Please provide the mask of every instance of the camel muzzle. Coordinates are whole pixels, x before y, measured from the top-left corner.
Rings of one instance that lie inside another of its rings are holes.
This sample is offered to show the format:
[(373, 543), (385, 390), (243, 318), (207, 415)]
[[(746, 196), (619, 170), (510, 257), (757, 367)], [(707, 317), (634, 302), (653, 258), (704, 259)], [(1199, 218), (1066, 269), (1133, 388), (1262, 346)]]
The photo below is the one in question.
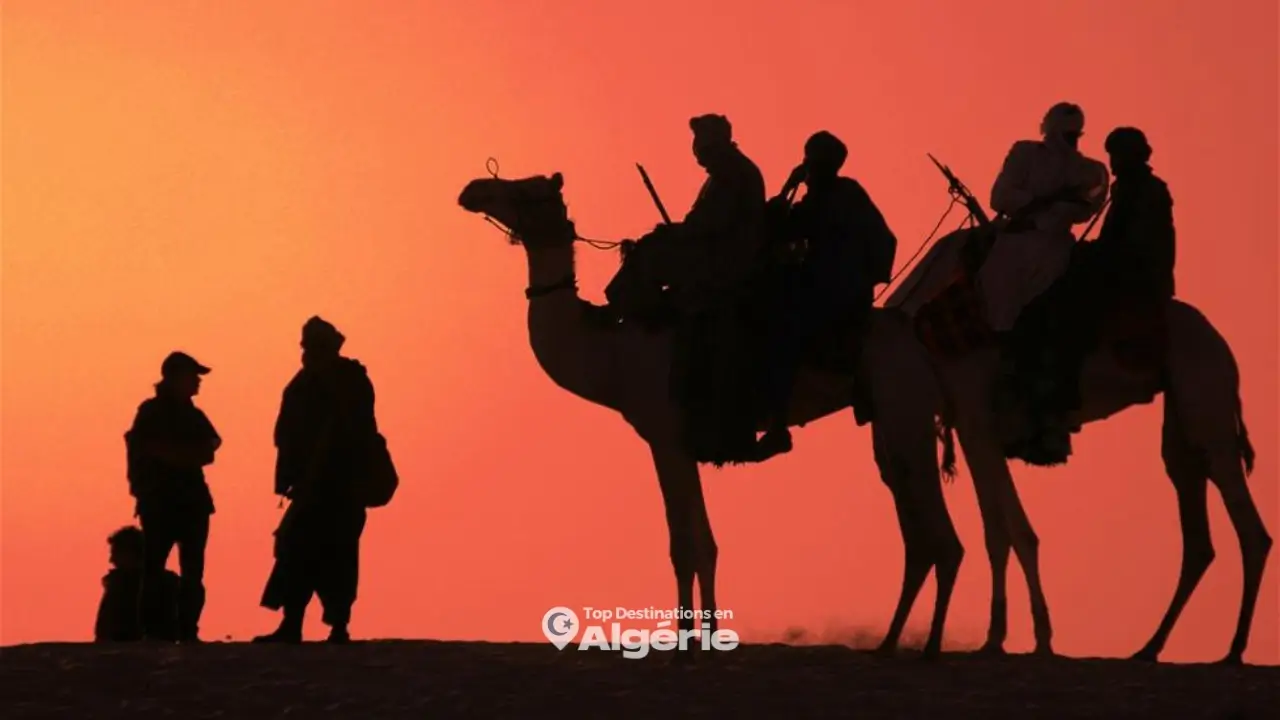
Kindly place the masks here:
[(470, 212), (481, 212), (486, 200), (489, 199), (490, 194), (486, 190), (481, 184), (484, 180), (477, 180), (471, 182), (463, 189), (458, 198), (458, 203), (461, 207)]

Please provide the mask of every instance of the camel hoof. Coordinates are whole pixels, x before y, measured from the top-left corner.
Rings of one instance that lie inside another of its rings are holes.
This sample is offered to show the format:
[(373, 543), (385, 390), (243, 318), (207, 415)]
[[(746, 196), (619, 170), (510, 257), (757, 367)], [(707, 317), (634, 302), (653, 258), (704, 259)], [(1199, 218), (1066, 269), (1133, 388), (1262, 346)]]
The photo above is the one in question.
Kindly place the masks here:
[(1215, 665), (1237, 667), (1243, 665), (1242, 653), (1236, 652), (1230, 652), (1223, 658), (1215, 663)]
[(1147, 645), (1128, 658), (1133, 661), (1146, 662), (1158, 662), (1159, 650), (1153, 646)]
[(1032, 653), (1033, 656), (1044, 658), (1057, 657), (1050, 643), (1045, 642), (1037, 644)]
[(942, 652), (940, 646), (930, 645), (926, 645), (921, 654), (921, 659), (923, 662), (930, 663), (936, 662), (941, 658)]
[(1006, 657), (1007, 653), (1003, 646), (1003, 642), (993, 640), (989, 640), (977, 650), (977, 655), (988, 657)]
[(890, 643), (886, 641), (881, 644), (873, 651), (873, 655), (878, 658), (887, 659), (896, 657), (898, 650), (896, 643)]

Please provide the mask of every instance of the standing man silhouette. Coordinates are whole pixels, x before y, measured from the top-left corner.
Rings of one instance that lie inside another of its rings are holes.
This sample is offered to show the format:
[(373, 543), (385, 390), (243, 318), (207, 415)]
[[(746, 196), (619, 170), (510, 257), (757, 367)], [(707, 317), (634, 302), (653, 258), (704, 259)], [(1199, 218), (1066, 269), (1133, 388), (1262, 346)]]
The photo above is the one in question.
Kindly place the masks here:
[[(198, 626), (205, 601), (204, 574), (205, 554), (214, 503), (204, 475), (204, 467), (211, 464), (222, 441), (206, 414), (193, 404), (203, 377), (211, 370), (184, 352), (173, 352), (164, 359), (154, 396), (141, 403), (125, 438), (128, 456), (128, 479), (144, 538), (144, 576), (141, 601), (143, 632), (150, 639), (199, 643)], [(176, 544), (179, 554), (180, 576), (177, 633), (166, 630), (164, 599), (165, 569), (169, 555)]]
[(284, 612), (276, 631), (254, 638), (255, 642), (301, 643), (304, 616), (313, 594), (318, 596), (323, 607), (323, 621), (330, 626), (329, 643), (345, 643), (350, 640), (348, 626), (358, 586), (360, 540), (367, 517), (360, 486), (368, 479), (370, 451), (378, 434), (374, 409), (375, 391), (363, 364), (340, 353), (346, 339), (332, 324), (318, 317), (311, 317), (302, 328), (302, 367), (284, 390), (275, 430), (277, 453), (275, 491), (291, 501), (276, 532), (275, 563), (260, 602), (263, 607)]

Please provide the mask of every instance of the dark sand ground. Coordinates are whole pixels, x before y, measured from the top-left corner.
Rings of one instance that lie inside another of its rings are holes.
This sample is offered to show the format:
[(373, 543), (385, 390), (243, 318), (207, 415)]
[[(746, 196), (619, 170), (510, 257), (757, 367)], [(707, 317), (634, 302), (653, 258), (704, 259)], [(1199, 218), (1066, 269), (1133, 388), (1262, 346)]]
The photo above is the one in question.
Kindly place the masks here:
[(689, 667), (671, 666), (668, 652), (633, 661), (616, 652), (557, 650), (548, 645), (404, 641), (378, 641), (347, 645), (259, 646), (240, 643), (211, 643), (204, 646), (43, 644), (0, 648), (0, 718), (216, 718), (255, 720), (270, 718), (410, 718), (418, 720), (452, 717), (662, 717), (810, 717), (958, 719), (963, 718), (1280, 718), (1280, 667), (1226, 667), (1203, 665), (1161, 665), (1115, 660), (1080, 660), (1018, 656), (996, 659), (956, 653), (930, 665), (911, 655), (887, 660), (841, 646), (747, 645)]

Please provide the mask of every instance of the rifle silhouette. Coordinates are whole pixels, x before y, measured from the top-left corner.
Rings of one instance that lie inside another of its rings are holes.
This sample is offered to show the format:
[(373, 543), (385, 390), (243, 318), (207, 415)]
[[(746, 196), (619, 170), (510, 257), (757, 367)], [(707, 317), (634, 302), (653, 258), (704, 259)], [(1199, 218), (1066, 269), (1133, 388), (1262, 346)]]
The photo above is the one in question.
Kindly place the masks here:
[(948, 181), (949, 185), (949, 192), (960, 199), (970, 213), (975, 219), (979, 226), (985, 226), (990, 224), (990, 220), (979, 202), (970, 190), (954, 174), (949, 167), (941, 163), (931, 153), (926, 153), (929, 158), (941, 172)]
[(656, 190), (643, 166), (637, 162), (636, 166), (641, 176), (642, 180), (664, 223), (668, 225), (673, 224)]
[(963, 182), (958, 179), (948, 166), (941, 163), (931, 154), (926, 154), (949, 182), (949, 193), (963, 203), (982, 232), (975, 233), (964, 239), (960, 252), (962, 264), (970, 275), (976, 274), (988, 255), (995, 240), (992, 223), (979, 202)]

